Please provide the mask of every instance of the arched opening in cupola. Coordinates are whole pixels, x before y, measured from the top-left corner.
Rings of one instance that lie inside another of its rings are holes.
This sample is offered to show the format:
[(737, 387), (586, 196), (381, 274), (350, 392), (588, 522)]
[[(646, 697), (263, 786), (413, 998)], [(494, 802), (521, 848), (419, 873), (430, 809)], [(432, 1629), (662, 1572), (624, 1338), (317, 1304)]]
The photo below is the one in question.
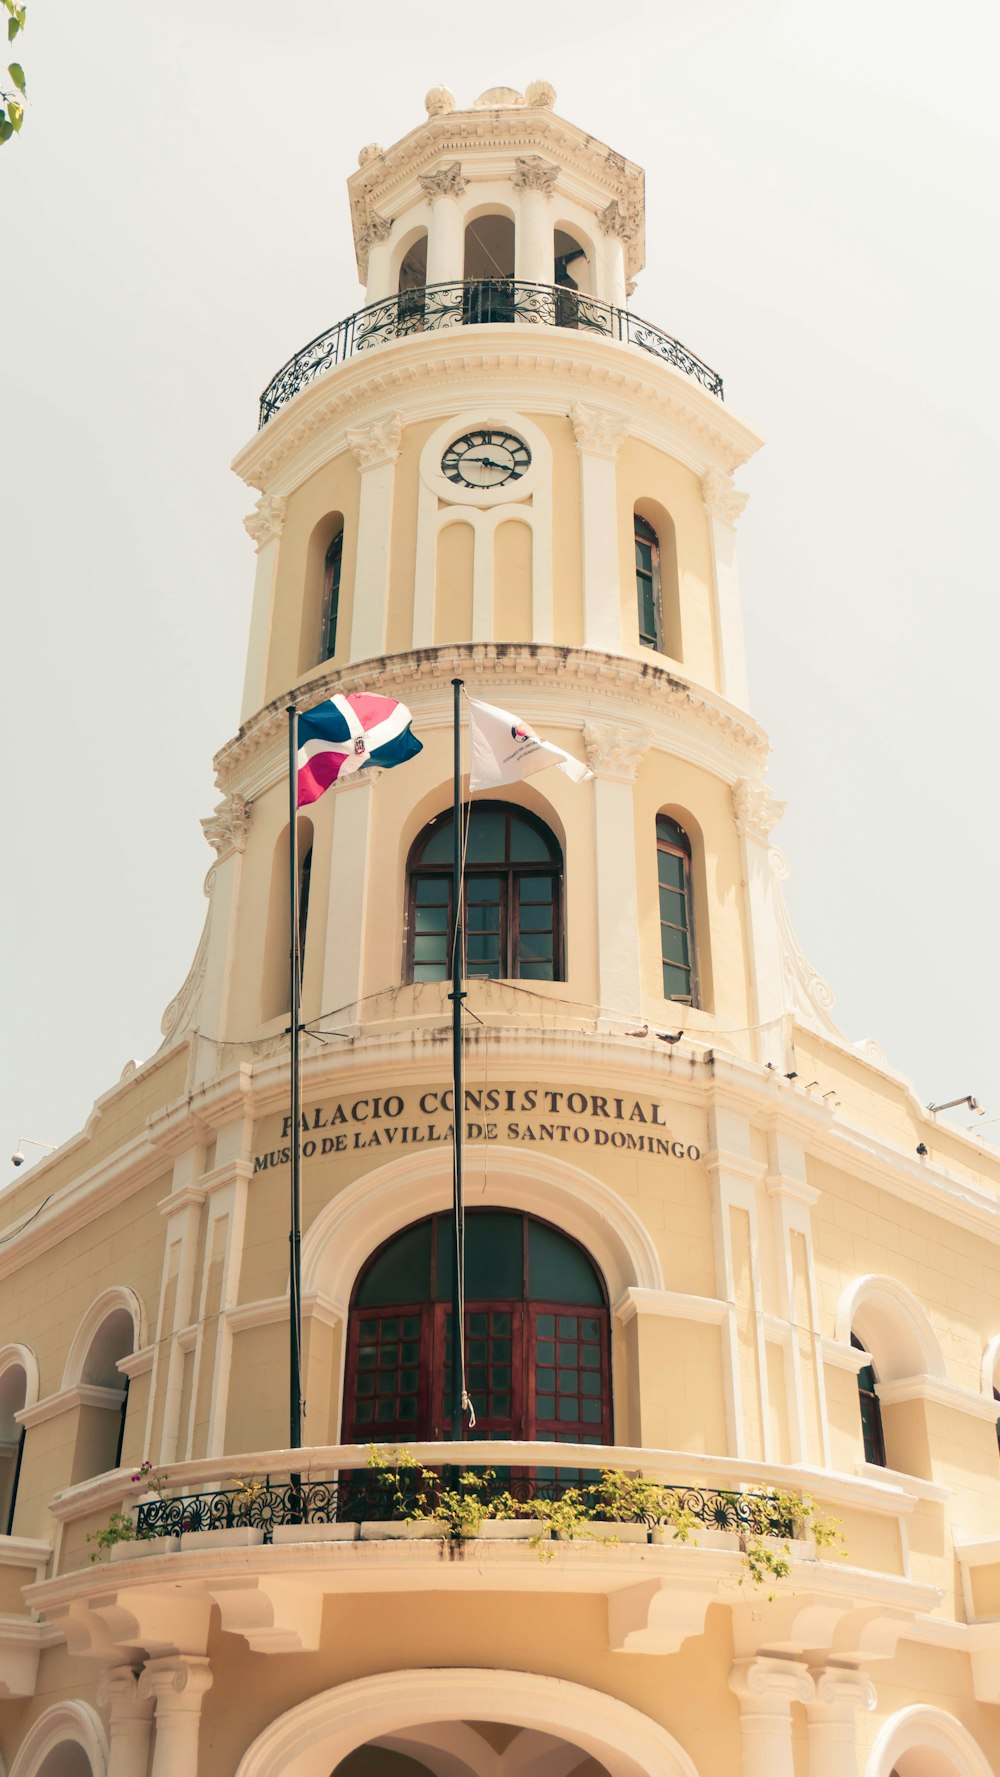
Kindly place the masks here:
[(596, 317), (586, 308), (581, 315), (580, 297), (593, 296), (593, 263), (587, 247), (576, 235), (567, 230), (557, 227), (554, 232), (554, 259), (553, 280), (558, 292), (556, 300), (556, 325), (575, 328), (581, 325), (594, 326)]
[(397, 322), (399, 334), (423, 331), (425, 316), (425, 294), (427, 279), (428, 235), (425, 229), (418, 232), (404, 248), (399, 266), (397, 286)]
[(493, 211), (471, 218), (466, 224), (464, 246), (464, 320), (466, 324), (508, 322), (514, 320), (514, 292), (515, 226), (510, 216)]

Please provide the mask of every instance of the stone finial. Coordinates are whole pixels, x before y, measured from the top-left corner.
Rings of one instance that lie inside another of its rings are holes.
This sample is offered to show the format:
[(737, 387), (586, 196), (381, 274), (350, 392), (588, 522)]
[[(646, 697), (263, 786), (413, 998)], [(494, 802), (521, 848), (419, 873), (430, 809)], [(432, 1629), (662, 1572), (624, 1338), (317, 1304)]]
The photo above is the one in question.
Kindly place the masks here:
[(374, 421), (363, 427), (347, 431), (347, 441), (362, 471), (396, 461), (399, 455), (403, 426), (402, 415), (397, 412), (380, 421)]
[(525, 97), (515, 89), (504, 86), (498, 86), (485, 90), (473, 103), (473, 109), (479, 110), (524, 107)]
[(622, 208), (617, 199), (613, 199), (597, 217), (599, 226), (605, 235), (617, 238), (627, 243), (635, 237), (636, 231), (635, 223)]
[(244, 519), (244, 526), (255, 545), (258, 552), (274, 538), (280, 538), (282, 533), (287, 503), (285, 497), (264, 494), (258, 499), (255, 510)]
[(556, 89), (546, 80), (537, 80), (530, 83), (526, 89), (525, 96), (526, 103), (530, 106), (545, 109), (552, 109), (556, 101)]
[(651, 737), (646, 729), (623, 726), (610, 722), (585, 722), (583, 734), (587, 763), (596, 776), (627, 781), (634, 780), (639, 766), (649, 748)]
[(393, 220), (373, 211), (359, 235), (359, 242), (362, 247), (369, 249), (374, 245), (383, 243), (389, 239), (393, 224)]
[(569, 413), (579, 449), (614, 458), (627, 431), (627, 423), (620, 415), (582, 403), (577, 403)]
[(771, 831), (781, 820), (786, 804), (774, 794), (762, 780), (741, 778), (732, 786), (732, 798), (738, 833), (767, 845)]
[(454, 94), (444, 85), (439, 85), (431, 88), (426, 95), (424, 101), (427, 117), (450, 114), (455, 108), (456, 102)]
[(430, 203), (436, 198), (445, 196), (460, 197), (465, 192), (467, 182), (462, 175), (460, 161), (455, 161), (431, 173), (419, 176), (419, 183)]
[(538, 156), (534, 155), (515, 159), (515, 171), (511, 180), (514, 190), (539, 191), (551, 197), (559, 170), (555, 164), (545, 162)]
[(702, 477), (702, 489), (704, 505), (709, 514), (732, 527), (744, 510), (750, 495), (735, 488), (732, 475), (717, 468), (710, 468)]
[(381, 157), (383, 153), (383, 147), (379, 144), (372, 142), (362, 147), (358, 154), (358, 167), (363, 167), (376, 159)]

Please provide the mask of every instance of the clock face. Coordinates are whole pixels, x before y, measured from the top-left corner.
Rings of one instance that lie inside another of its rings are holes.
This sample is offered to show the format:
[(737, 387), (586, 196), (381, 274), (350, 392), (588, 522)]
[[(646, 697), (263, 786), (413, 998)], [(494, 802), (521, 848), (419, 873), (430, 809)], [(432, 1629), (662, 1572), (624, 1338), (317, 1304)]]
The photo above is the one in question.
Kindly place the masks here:
[(458, 485), (476, 489), (496, 488), (521, 477), (531, 465), (531, 454), (526, 444), (518, 436), (506, 431), (483, 428), (466, 434), (454, 441), (443, 454), (441, 465), (443, 475)]

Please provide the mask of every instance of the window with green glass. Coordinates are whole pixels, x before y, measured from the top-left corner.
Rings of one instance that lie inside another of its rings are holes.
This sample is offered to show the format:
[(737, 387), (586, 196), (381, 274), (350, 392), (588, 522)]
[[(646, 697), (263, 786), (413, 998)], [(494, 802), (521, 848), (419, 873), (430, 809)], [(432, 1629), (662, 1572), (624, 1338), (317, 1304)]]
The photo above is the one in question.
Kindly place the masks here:
[[(870, 1363), (859, 1369), (857, 1379), (864, 1454), (866, 1462), (881, 1467), (887, 1466), (880, 1400), (877, 1393), (877, 1380), (874, 1365)], [(865, 1347), (852, 1331), (851, 1344), (854, 1349), (864, 1351)]]
[[(560, 1229), (522, 1212), (485, 1209), (467, 1211), (465, 1227), (466, 1292), (465, 1327), (466, 1382), (478, 1422), (470, 1437), (606, 1443), (612, 1439), (610, 1383), (610, 1320), (604, 1282), (586, 1251)], [(451, 1317), (453, 1226), (450, 1215), (440, 1214), (418, 1222), (387, 1241), (367, 1263), (355, 1287), (349, 1320), (344, 1435), (348, 1441), (389, 1440), (396, 1437), (436, 1439), (449, 1434), (453, 1351)]]
[[(562, 937), (562, 853), (553, 833), (535, 816), (510, 804), (487, 802), (472, 805), (466, 845), (462, 911), (463, 975), (469, 978), (563, 980)], [(411, 981), (443, 980), (451, 976), (453, 816), (449, 810), (427, 826), (412, 848), (408, 872), (407, 974)]]
[(331, 658), (336, 652), (337, 634), (343, 555), (344, 534), (342, 527), (331, 541), (325, 557), (324, 582), (324, 658)]
[(659, 651), (663, 648), (660, 590), (660, 551), (658, 535), (652, 526), (636, 512), (634, 520), (635, 565), (639, 636), (641, 645)]
[(658, 886), (663, 998), (693, 1005), (698, 1003), (693, 921), (690, 841), (683, 828), (670, 817), (658, 815), (656, 823)]

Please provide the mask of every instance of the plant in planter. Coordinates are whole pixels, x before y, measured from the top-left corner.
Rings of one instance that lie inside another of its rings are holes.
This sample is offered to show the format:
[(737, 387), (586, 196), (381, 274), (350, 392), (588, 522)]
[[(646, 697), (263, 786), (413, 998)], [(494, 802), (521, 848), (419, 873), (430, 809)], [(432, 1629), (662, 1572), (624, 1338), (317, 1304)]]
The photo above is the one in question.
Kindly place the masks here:
[(86, 1542), (97, 1544), (97, 1549), (89, 1556), (92, 1563), (100, 1560), (101, 1554), (108, 1551), (117, 1544), (136, 1540), (136, 1527), (130, 1512), (116, 1512), (111, 1514), (108, 1524), (99, 1530), (87, 1534)]
[(810, 1536), (818, 1549), (835, 1549), (846, 1558), (846, 1546), (837, 1521), (818, 1511), (811, 1497), (794, 1495), (777, 1490), (750, 1488), (740, 1498), (750, 1504), (749, 1518), (738, 1525), (739, 1545), (744, 1564), (744, 1578), (757, 1587), (788, 1577), (791, 1570), (791, 1540)]
[(251, 1524), (254, 1507), (268, 1490), (266, 1482), (258, 1476), (247, 1476), (237, 1475), (232, 1477), (231, 1483), (237, 1490), (233, 1499), (235, 1514), (234, 1524), (241, 1526)]
[(148, 1459), (144, 1459), (137, 1470), (130, 1475), (133, 1483), (144, 1482), (148, 1490), (152, 1492), (162, 1500), (164, 1491), (169, 1479), (169, 1474), (156, 1468)]
[(699, 1521), (693, 1512), (682, 1506), (675, 1490), (635, 1474), (611, 1468), (601, 1470), (601, 1480), (585, 1490), (602, 1516), (621, 1523), (640, 1523), (652, 1528), (670, 1526), (677, 1541), (686, 1542), (693, 1539), (693, 1533)]

